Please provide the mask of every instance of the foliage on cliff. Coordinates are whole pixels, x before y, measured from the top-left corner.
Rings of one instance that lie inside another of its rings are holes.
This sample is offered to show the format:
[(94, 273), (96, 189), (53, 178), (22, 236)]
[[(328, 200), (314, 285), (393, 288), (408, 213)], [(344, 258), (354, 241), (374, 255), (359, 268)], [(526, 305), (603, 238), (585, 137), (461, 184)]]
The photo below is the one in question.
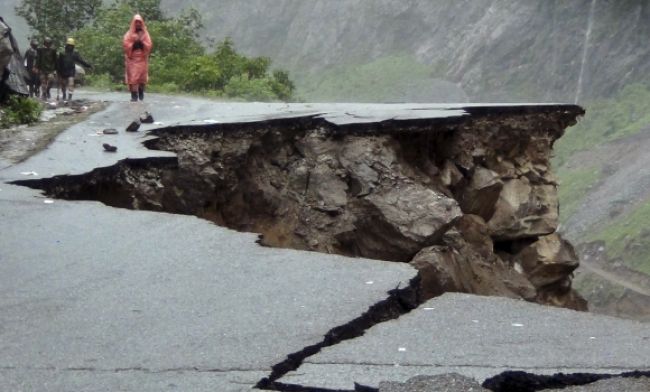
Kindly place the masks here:
[(563, 165), (572, 154), (577, 151), (586, 150), (603, 143), (612, 141), (636, 134), (646, 125), (650, 123), (650, 85), (639, 83), (628, 85), (612, 98), (596, 100), (586, 104), (587, 114), (577, 125), (569, 129), (563, 137), (558, 142), (555, 147), (556, 158), (554, 163), (559, 166)]
[(336, 101), (343, 97), (351, 101), (368, 101), (373, 102), (382, 101), (395, 96), (395, 89), (399, 86), (417, 88), (410, 83), (424, 80), (432, 74), (433, 68), (418, 62), (413, 56), (401, 55), (403, 56), (387, 56), (362, 65), (341, 65), (325, 71), (319, 75), (306, 78), (301, 89), (301, 94), (317, 101)]
[[(619, 260), (623, 265), (646, 274), (650, 273), (650, 261), (647, 256), (650, 249), (650, 232), (647, 224), (650, 211), (650, 199), (646, 196), (643, 178), (645, 174), (640, 171), (629, 172), (625, 169), (641, 158), (635, 154), (645, 154), (644, 143), (647, 143), (650, 120), (650, 86), (641, 82), (627, 86), (613, 98), (594, 101), (586, 104), (587, 116), (569, 130), (555, 145), (556, 157), (554, 161), (560, 182), (560, 192), (561, 218), (573, 236), (577, 244), (599, 240), (604, 241), (607, 260)], [(596, 213), (603, 214), (603, 218), (594, 224), (575, 230), (581, 218)], [(593, 206), (593, 194), (607, 196), (603, 207)], [(614, 185), (614, 183), (624, 183), (628, 191)]]
[(650, 200), (646, 200), (635, 209), (628, 213), (614, 219), (608, 224), (590, 235), (589, 239), (593, 241), (597, 240), (601, 240), (605, 242), (607, 254), (610, 259), (615, 259), (621, 261), (628, 266), (644, 273), (650, 275), (650, 263), (648, 260), (648, 254), (650, 254), (650, 228), (647, 223), (650, 222)]

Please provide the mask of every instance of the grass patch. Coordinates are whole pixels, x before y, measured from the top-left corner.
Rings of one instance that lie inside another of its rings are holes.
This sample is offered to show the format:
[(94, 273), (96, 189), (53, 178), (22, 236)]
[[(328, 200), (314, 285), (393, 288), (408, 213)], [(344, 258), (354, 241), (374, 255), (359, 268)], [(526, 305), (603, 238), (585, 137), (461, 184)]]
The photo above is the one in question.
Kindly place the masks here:
[(650, 123), (650, 87), (646, 84), (629, 84), (614, 97), (610, 99), (594, 101), (587, 104), (585, 117), (581, 119), (577, 125), (568, 129), (565, 134), (554, 146), (555, 156), (554, 163), (555, 167), (561, 167), (570, 157), (574, 152), (589, 149), (601, 144), (636, 134)]
[(646, 274), (650, 274), (650, 199), (635, 209), (617, 218), (609, 224), (599, 230), (594, 234), (588, 235), (588, 241), (601, 240), (605, 242), (607, 254), (609, 259), (619, 259), (628, 266)]
[(14, 125), (35, 123), (39, 120), (42, 109), (41, 104), (35, 99), (25, 97), (17, 95), (12, 95), (0, 106), (0, 127), (5, 128)]
[(298, 94), (310, 101), (338, 101), (342, 100), (364, 102), (371, 102), (384, 101), (386, 97), (393, 97), (396, 87), (417, 85), (417, 80), (429, 79), (442, 72), (444, 65), (438, 64), (431, 66), (420, 63), (415, 57), (408, 55), (395, 55), (383, 57), (366, 64), (342, 66), (323, 72), (320, 77), (312, 76), (308, 80), (304, 80)]
[(596, 274), (588, 273), (583, 273), (574, 279), (573, 286), (578, 292), (587, 298), (591, 306), (606, 306), (611, 303), (619, 300), (626, 294), (626, 289), (622, 286), (613, 284), (602, 278)]
[(583, 168), (575, 170), (559, 170), (558, 175), (560, 182), (558, 195), (560, 202), (560, 219), (563, 224), (579, 207), (580, 204), (591, 188), (601, 177), (600, 169), (595, 168)]

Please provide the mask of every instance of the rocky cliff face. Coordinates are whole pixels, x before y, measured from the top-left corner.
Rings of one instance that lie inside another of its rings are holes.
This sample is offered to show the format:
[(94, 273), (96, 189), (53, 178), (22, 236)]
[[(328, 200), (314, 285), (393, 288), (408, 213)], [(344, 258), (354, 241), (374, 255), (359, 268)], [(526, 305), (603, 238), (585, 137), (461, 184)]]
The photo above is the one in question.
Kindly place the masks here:
[(19, 183), (44, 189), (51, 196), (72, 199), (96, 199), (115, 206), (195, 215), (234, 229), (261, 233), (260, 243), (268, 245), (410, 263), (420, 271), (421, 300), (449, 291), (505, 296), (585, 310), (586, 304), (571, 288), (571, 272), (579, 265), (573, 248), (555, 232), (558, 225), (557, 184), (548, 163), (554, 141), (584, 112), (577, 106), (543, 106), (469, 107), (465, 116), (360, 122), (337, 125), (319, 117), (284, 118), (250, 123), (175, 127), (152, 131), (159, 137), (146, 143), (149, 148), (174, 151), (178, 158), (121, 161), (117, 166), (98, 169), (81, 176), (63, 176)]
[[(611, 0), (540, 1), (490, 0), (445, 0), (437, 1), (351, 0), (341, 1), (319, 0), (252, 0), (244, 2), (236, 0), (217, 0), (208, 2), (197, 1), (181, 3), (183, 7), (191, 5), (201, 10), (206, 22), (206, 35), (220, 39), (231, 35), (239, 48), (252, 55), (266, 55), (301, 79), (318, 79), (322, 71), (348, 64), (364, 64), (389, 55), (402, 54), (410, 55), (431, 67), (431, 77), (456, 82), (474, 101), (536, 101), (543, 100), (570, 102), (611, 95), (632, 81), (646, 80), (650, 70), (650, 48), (646, 43), (650, 30), (650, 3), (644, 0), (615, 1)], [(165, 0), (161, 3), (170, 10), (177, 10), (180, 4)]]

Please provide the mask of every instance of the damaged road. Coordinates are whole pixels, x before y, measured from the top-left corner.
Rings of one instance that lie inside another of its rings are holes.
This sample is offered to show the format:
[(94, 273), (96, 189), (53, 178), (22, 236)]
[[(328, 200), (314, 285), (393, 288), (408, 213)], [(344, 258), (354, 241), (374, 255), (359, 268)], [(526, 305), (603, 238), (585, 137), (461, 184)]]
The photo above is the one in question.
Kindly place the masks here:
[[(469, 273), (500, 269), (520, 285), (497, 286), (516, 298), (552, 303), (558, 298), (571, 298), (565, 279), (576, 266), (562, 240), (554, 236), (553, 198), (536, 199), (553, 186), (549, 169), (543, 165), (553, 141), (580, 112), (579, 107), (500, 107), (497, 117), (507, 113), (525, 121), (508, 122), (508, 137), (493, 132), (489, 109), (418, 105), (301, 105), (220, 103), (195, 99), (152, 96), (145, 104), (129, 104), (126, 97), (103, 95), (114, 103), (58, 136), (47, 149), (25, 161), (0, 170), (0, 280), (0, 384), (8, 390), (201, 390), (238, 391), (259, 388), (285, 390), (352, 389), (357, 380), (372, 386), (384, 379), (404, 381), (414, 373), (375, 372), (374, 362), (355, 349), (337, 362), (358, 363), (351, 378), (330, 367), (313, 367), (321, 357), (349, 342), (361, 342), (379, 326), (394, 325), (413, 339), (432, 335), (433, 323), (418, 316), (427, 303), (411, 310), (438, 291), (422, 296), (424, 273), (407, 262), (419, 255), (475, 255), (467, 260), (449, 258), (460, 266), (482, 254), (490, 262)], [(542, 318), (550, 324), (548, 341), (534, 341), (530, 349), (548, 352), (544, 365), (533, 362), (525, 369), (549, 373), (564, 353), (552, 340), (559, 332), (552, 328), (555, 311), (570, 323), (588, 315), (554, 308), (505, 306), (496, 298), (456, 301), (454, 312), (469, 314), (471, 309), (496, 307), (500, 318), (534, 324)], [(476, 351), (455, 349), (474, 332), (459, 327), (435, 361), (413, 366), (423, 372), (452, 367), (476, 377)], [(388, 213), (401, 206), (417, 209), (417, 204), (401, 198), (412, 193), (439, 201), (448, 215), (441, 223), (415, 215), (405, 221)], [(472, 141), (468, 120), (511, 153), (529, 151), (535, 165), (507, 154), (504, 160), (483, 148), (484, 140)], [(527, 199), (506, 205), (515, 211), (514, 226), (497, 213), (513, 189), (529, 189)], [(499, 334), (500, 324), (488, 324), (482, 335), (486, 346), (508, 346), (512, 336)], [(143, 111), (151, 112), (159, 124), (143, 124), (138, 132), (123, 131)], [(365, 148), (367, 142), (376, 156), (332, 153), (342, 146)], [(506, 350), (494, 354), (507, 356), (491, 375), (524, 360)], [(612, 373), (640, 365), (611, 355)], [(585, 368), (579, 357), (565, 359), (555, 370)], [(293, 249), (258, 246), (258, 234), (237, 232), (214, 224), (263, 233), (262, 244)], [(532, 133), (524, 144), (507, 141), (536, 127), (539, 133)], [(373, 220), (355, 220), (362, 208), (374, 208)], [(379, 340), (387, 350), (397, 343), (397, 355), (404, 354), (400, 341)], [(634, 339), (646, 339), (642, 328), (625, 327)], [(394, 138), (389, 131), (402, 123), (404, 138)], [(483, 192), (491, 202), (475, 204), (473, 195)], [(436, 150), (435, 159), (430, 159), (431, 146), (442, 144), (450, 149)], [(103, 142), (119, 147), (115, 153), (103, 152)], [(98, 133), (105, 127), (120, 130), (115, 136)], [(381, 246), (395, 237), (400, 248)], [(369, 161), (394, 156), (382, 166)], [(547, 113), (560, 110), (566, 114), (549, 119)], [(431, 134), (410, 138), (423, 129)], [(393, 197), (396, 201), (382, 206), (382, 200)], [(494, 286), (460, 288), (477, 291)], [(548, 267), (530, 261), (544, 259)]]

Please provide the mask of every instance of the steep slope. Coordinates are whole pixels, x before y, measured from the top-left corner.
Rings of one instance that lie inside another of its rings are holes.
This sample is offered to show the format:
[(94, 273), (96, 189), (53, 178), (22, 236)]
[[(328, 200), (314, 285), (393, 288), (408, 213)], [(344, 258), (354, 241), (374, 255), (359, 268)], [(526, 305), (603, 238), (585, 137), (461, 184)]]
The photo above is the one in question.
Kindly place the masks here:
[(578, 246), (584, 268), (578, 271), (576, 278), (576, 286), (589, 300), (593, 310), (611, 314), (650, 320), (650, 232), (650, 162), (647, 152), (650, 148), (650, 88), (642, 85), (630, 85), (614, 98), (594, 103), (592, 113), (577, 126), (569, 130), (557, 145), (558, 155), (555, 160), (560, 180), (561, 213), (563, 224), (562, 231)]
[[(348, 0), (344, 1), (312, 0), (241, 1), (233, 0), (183, 2), (182, 7), (192, 5), (201, 11), (207, 26), (205, 34), (219, 39), (230, 35), (245, 53), (271, 56), (274, 62), (290, 69), (307, 89), (306, 99), (319, 98), (318, 85), (327, 82), (327, 71), (344, 68), (332, 77), (345, 77), (346, 68), (367, 64), (388, 56), (405, 55), (429, 68), (430, 77), (444, 79), (456, 83), (475, 101), (550, 100), (571, 102), (610, 95), (628, 83), (646, 78), (650, 69), (650, 47), (645, 44), (650, 32), (650, 4), (643, 0), (593, 0), (526, 2), (508, 0), (436, 1)], [(344, 100), (354, 89), (347, 89), (331, 99)], [(181, 7), (168, 0), (162, 3), (172, 11)], [(394, 100), (390, 95), (377, 100)]]

